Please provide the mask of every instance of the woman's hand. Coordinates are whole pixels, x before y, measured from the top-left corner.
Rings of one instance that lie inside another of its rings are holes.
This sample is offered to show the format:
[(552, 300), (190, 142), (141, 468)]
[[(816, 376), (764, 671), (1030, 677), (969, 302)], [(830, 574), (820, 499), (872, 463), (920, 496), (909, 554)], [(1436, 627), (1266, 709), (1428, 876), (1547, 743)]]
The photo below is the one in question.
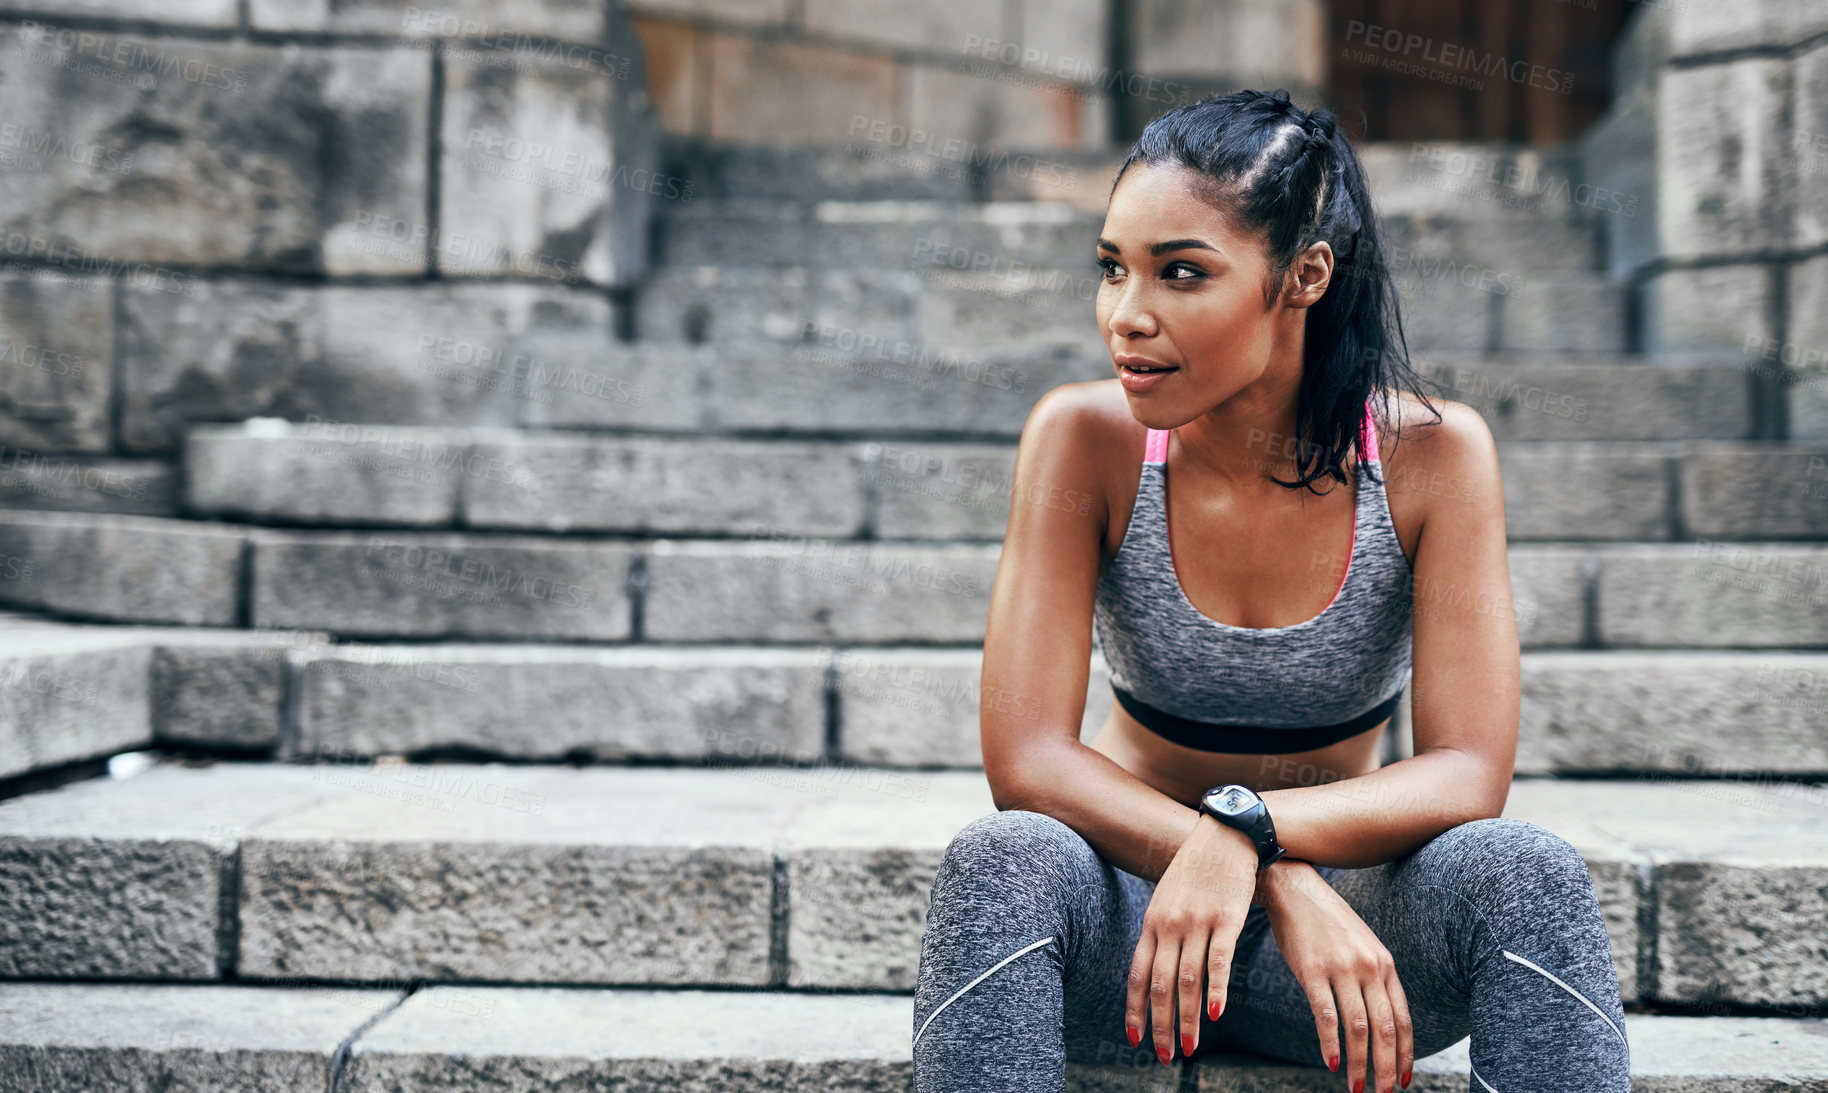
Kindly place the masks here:
[(1413, 1064), (1412, 1026), (1406, 998), (1389, 952), (1347, 902), (1309, 864), (1284, 861), (1299, 868), (1281, 871), (1273, 882), (1266, 883), (1264, 904), (1279, 950), (1306, 993), (1317, 1024), (1323, 1060), (1331, 1069), (1338, 1069), (1341, 1016), (1347, 1035), (1345, 1076), (1353, 1093), (1364, 1090), (1367, 1047), (1375, 1061), (1376, 1091), (1394, 1089), (1399, 1075), (1408, 1076)]
[(1165, 1066), (1173, 1055), (1177, 1003), (1182, 1055), (1190, 1055), (1197, 1046), (1202, 984), (1210, 1017), (1216, 1021), (1223, 1008), (1236, 943), (1255, 893), (1259, 855), (1248, 836), (1201, 813), (1195, 827), (1157, 883), (1144, 916), (1142, 930), (1129, 975), (1126, 1005), (1126, 1027), (1132, 1047), (1139, 1044), (1146, 1015), (1158, 1057)]

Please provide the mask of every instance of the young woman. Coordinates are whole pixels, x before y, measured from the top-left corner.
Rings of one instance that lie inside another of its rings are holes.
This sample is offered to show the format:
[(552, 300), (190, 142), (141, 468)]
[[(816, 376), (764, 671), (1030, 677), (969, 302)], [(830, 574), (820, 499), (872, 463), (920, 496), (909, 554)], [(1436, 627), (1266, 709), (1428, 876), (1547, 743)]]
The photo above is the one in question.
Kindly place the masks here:
[[(918, 1093), (1061, 1093), (1066, 1060), (1093, 1064), (1160, 1060), (1237, 1050), (1335, 1070), (1352, 1093), (1409, 1087), (1413, 1062), (1471, 1035), (1472, 1089), (1484, 1093), (1627, 1091), (1630, 1064), (1614, 958), (1587, 867), (1570, 843), (1536, 824), (1501, 817), (1515, 759), (1520, 673), (1499, 471), (1490, 431), (1464, 405), (1428, 402), (1408, 365), (1391, 277), (1357, 155), (1329, 111), (1303, 112), (1285, 94), (1246, 91), (1177, 108), (1150, 124), (1119, 172), (1096, 253), (1105, 274), (1095, 309), (1118, 376), (1050, 390), (1033, 409), (1019, 443), (1014, 497), (1046, 499), (1052, 486), (1091, 492), (1093, 515), (1040, 503), (1014, 503), (992, 597), (982, 674), (982, 750), (997, 812), (970, 823), (949, 845), (931, 891), (914, 1007), (914, 1085)], [(1089, 745), (1078, 739), (1094, 626), (1112, 673), (1114, 709)], [(1406, 682), (1412, 682), (1414, 756), (1380, 768), (1376, 745)]]

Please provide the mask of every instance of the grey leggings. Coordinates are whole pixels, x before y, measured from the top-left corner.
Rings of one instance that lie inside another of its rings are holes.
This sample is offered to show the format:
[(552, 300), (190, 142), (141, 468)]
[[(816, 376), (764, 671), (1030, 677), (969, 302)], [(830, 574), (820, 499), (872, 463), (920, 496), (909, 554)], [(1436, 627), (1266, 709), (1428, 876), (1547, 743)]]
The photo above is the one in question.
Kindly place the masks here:
[[(1493, 817), (1455, 826), (1401, 859), (1364, 869), (1316, 868), (1380, 939), (1394, 961), (1411, 1013), (1415, 1059), (1422, 1059), (1470, 1036), (1473, 1093), (1629, 1093), (1629, 1056), (1617, 973), (1592, 879), (1579, 852), (1559, 836), (1526, 821)], [(922, 942), (914, 1011), (913, 1071), (915, 1093), (1064, 1093), (1066, 1062), (1155, 1068), (1131, 1072), (1154, 1090), (1173, 1090), (1172, 1070), (1159, 1064), (1147, 1029), (1140, 1047), (1131, 1048), (1124, 1027), (1126, 979), (1155, 884), (1104, 861), (1081, 835), (1057, 819), (1034, 811), (1007, 810), (980, 817), (954, 836), (935, 878)], [(1325, 1068), (1312, 1009), (1280, 952), (1263, 907), (1252, 907), (1240, 934), (1224, 1010), (1215, 1024), (1202, 1009), (1196, 1058), (1223, 1050)], [(1339, 1077), (1348, 1068), (1342, 1033)], [(1376, 1088), (1367, 1058), (1364, 1088)]]

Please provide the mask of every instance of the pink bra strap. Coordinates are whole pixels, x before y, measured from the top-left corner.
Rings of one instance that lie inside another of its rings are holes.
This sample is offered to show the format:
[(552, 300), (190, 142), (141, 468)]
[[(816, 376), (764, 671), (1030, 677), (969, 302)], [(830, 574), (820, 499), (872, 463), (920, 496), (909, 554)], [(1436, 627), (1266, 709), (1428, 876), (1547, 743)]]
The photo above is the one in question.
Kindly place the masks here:
[(1373, 423), (1371, 402), (1367, 399), (1364, 416), (1361, 420), (1359, 434), (1359, 447), (1363, 458), (1368, 461), (1376, 462), (1380, 461), (1377, 431)]
[(1148, 429), (1145, 450), (1145, 462), (1165, 463), (1168, 445), (1169, 431), (1164, 430)]

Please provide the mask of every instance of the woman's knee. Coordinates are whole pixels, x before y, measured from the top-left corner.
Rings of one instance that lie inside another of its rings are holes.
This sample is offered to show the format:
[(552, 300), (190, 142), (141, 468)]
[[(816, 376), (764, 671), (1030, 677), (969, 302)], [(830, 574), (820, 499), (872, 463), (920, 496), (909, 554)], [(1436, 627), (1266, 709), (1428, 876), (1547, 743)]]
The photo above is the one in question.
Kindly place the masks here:
[(1054, 817), (1034, 811), (1010, 809), (993, 812), (970, 822), (955, 835), (946, 848), (937, 885), (984, 877), (995, 878), (999, 883), (1012, 882), (1027, 884), (1057, 878), (1064, 883), (1084, 884), (1101, 865), (1095, 850), (1077, 831)]
[(1592, 880), (1582, 853), (1567, 839), (1535, 823), (1511, 817), (1480, 818), (1451, 828), (1426, 844), (1429, 867), (1444, 873), (1440, 881), (1470, 894), (1479, 891), (1503, 891), (1518, 887), (1541, 888), (1591, 887)]

